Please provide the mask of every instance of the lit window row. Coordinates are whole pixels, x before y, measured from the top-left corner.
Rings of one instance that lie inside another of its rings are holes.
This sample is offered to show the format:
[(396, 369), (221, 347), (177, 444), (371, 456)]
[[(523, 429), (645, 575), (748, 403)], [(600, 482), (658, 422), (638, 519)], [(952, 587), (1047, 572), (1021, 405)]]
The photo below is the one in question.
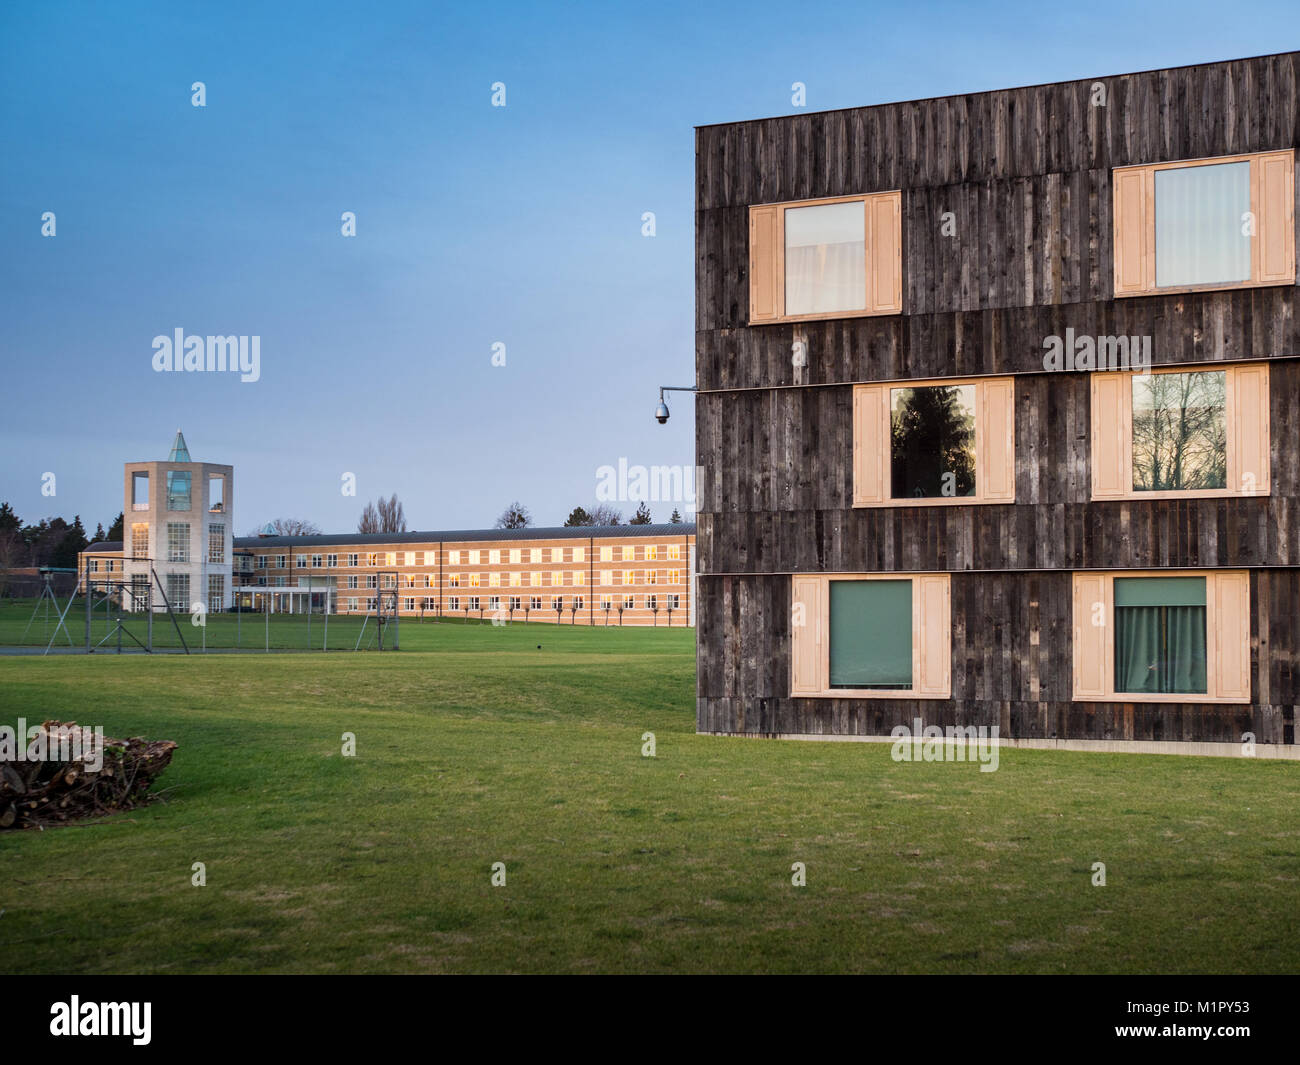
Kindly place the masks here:
[[(446, 551), (445, 564), (451, 566), (550, 564), (564, 562), (579, 563), (587, 561), (586, 547), (557, 548), (455, 549)], [(345, 557), (337, 554), (294, 554), (295, 568), (337, 568), (342, 556), (346, 567), (422, 567), (436, 564), (436, 551), (394, 551), (382, 552), (348, 553)], [(647, 545), (601, 546), (600, 561), (655, 561), (660, 559), (677, 560), (682, 559), (682, 544), (661, 545)], [(257, 555), (257, 568), (286, 568), (289, 556), (285, 554)]]

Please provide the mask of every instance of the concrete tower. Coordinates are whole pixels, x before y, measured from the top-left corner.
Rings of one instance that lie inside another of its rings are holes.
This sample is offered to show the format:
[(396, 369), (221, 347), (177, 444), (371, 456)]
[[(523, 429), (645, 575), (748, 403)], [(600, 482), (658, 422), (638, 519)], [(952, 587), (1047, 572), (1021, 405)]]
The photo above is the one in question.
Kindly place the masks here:
[[(150, 565), (157, 573), (173, 609), (190, 611), (196, 602), (203, 602), (209, 611), (225, 610), (232, 601), (233, 507), (233, 466), (193, 462), (182, 433), (178, 430), (167, 461), (126, 463), (124, 469), (124, 570), (135, 585), (142, 588), (150, 582)], [(161, 597), (155, 585), (152, 598), (156, 609), (162, 609)]]

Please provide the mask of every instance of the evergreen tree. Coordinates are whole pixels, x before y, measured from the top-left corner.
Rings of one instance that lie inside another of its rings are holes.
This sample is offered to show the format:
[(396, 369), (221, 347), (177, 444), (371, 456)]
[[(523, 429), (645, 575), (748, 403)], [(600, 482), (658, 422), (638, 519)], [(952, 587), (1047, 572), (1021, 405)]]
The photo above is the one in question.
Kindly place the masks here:
[(974, 417), (963, 386), (935, 386), (907, 389), (896, 399), (891, 417), (891, 450), (893, 494), (895, 498), (917, 497), (968, 496), (975, 493)]
[(629, 521), (629, 525), (643, 525), (652, 523), (651, 513), (646, 503), (643, 500), (638, 506), (636, 513)]
[(50, 545), (47, 565), (74, 569), (77, 565), (77, 554), (88, 546), (88, 541), (79, 515), (75, 515), (73, 524), (64, 528), (63, 535)]

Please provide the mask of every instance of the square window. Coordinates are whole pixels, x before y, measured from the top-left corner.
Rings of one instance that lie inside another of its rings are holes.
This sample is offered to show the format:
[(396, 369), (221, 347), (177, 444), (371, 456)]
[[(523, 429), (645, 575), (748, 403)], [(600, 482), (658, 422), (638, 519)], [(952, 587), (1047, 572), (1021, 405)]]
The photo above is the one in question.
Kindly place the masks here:
[(1250, 575), (1244, 571), (1165, 571), (1154, 572), (1076, 573), (1073, 577), (1073, 696), (1074, 700), (1189, 703), (1250, 703), (1251, 693), (1251, 610)]
[(1223, 370), (1134, 375), (1132, 379), (1132, 418), (1133, 488), (1135, 492), (1222, 489), (1227, 487), (1227, 440), (1226, 436), (1227, 374)]
[(785, 316), (798, 316), (866, 310), (866, 264), (865, 215), (861, 200), (787, 209), (784, 216), (785, 244)]
[(838, 580), (830, 582), (829, 631), (830, 688), (910, 690), (912, 686), (912, 580), (882, 580), (860, 581)]
[(1271, 492), (1269, 365), (1262, 363), (1204, 369), (1137, 373), (1109, 371), (1091, 375), (1092, 499), (1148, 498), (1161, 494), (1190, 497), (1267, 495)]
[(798, 201), (750, 207), (749, 220), (749, 324), (882, 314), (898, 314), (902, 311), (901, 194), (897, 191), (825, 200)]
[(1186, 291), (1295, 283), (1294, 152), (1289, 150), (1124, 167), (1113, 172), (1113, 290), (1116, 297), (1136, 296), (1162, 291)]
[(975, 385), (963, 385), (896, 388), (890, 390), (890, 433), (891, 497), (896, 499), (956, 497), (972, 497), (976, 495)]
[(1115, 692), (1120, 693), (1207, 693), (1206, 579), (1202, 577), (1118, 578), (1114, 580), (1114, 634)]
[(791, 694), (796, 697), (913, 698), (950, 698), (952, 645), (950, 575), (945, 573), (862, 575), (796, 574), (792, 577)]
[(1251, 237), (1247, 221), (1251, 207), (1250, 162), (1241, 162), (1156, 170), (1154, 177), (1155, 208), (1156, 280), (1157, 288), (1228, 284), (1251, 280)]
[(964, 505), (1015, 502), (1015, 471), (1014, 378), (913, 382), (906, 385), (871, 384), (853, 387), (854, 476), (854, 506)]

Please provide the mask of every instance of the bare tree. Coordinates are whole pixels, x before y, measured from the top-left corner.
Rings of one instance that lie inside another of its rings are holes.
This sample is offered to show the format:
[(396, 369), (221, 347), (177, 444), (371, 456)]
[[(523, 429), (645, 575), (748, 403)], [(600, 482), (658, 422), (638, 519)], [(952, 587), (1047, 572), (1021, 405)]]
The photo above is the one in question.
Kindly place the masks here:
[(1222, 488), (1226, 486), (1226, 374), (1222, 371), (1197, 371), (1185, 373), (1153, 374), (1134, 378), (1133, 413), (1133, 465), (1134, 487), (1140, 490), (1185, 490)]
[(394, 492), (387, 501), (380, 497), (377, 505), (380, 522), (380, 532), (387, 533), (399, 533), (407, 531), (407, 525), (402, 504)]
[(496, 521), (495, 528), (506, 529), (525, 528), (531, 524), (531, 515), (527, 508), (515, 500), (509, 504)]
[(593, 526), (614, 526), (622, 523), (622, 512), (609, 503), (598, 503), (588, 511), (589, 524)]
[(358, 523), (358, 533), (376, 533), (380, 531), (380, 519), (378, 511), (373, 502), (367, 502)]
[(407, 526), (403, 506), (395, 493), (387, 499), (380, 498), (377, 503), (367, 502), (358, 523), (358, 533), (390, 533), (407, 532)]
[[(305, 519), (277, 518), (267, 523), (271, 526), (275, 535), (286, 536), (297, 536), (320, 535), (322, 531), (314, 522)], [(260, 526), (249, 535), (256, 536), (263, 534), (265, 526)]]

